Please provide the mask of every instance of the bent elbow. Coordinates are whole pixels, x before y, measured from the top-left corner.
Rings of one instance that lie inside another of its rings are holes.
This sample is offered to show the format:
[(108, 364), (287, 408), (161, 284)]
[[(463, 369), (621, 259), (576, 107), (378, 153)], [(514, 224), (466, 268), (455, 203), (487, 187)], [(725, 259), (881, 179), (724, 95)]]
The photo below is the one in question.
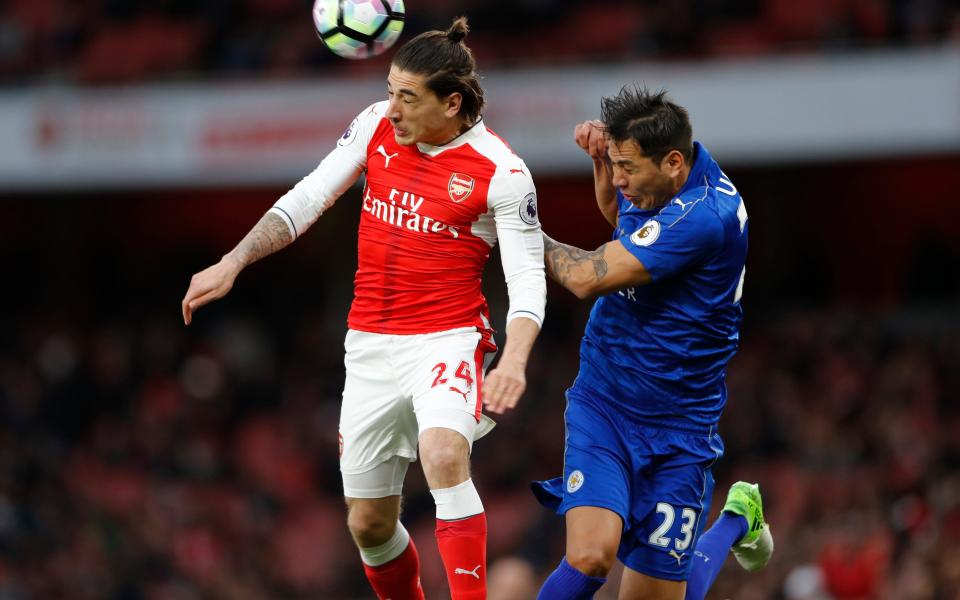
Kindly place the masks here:
[(574, 284), (568, 288), (579, 300), (588, 300), (594, 298), (597, 294), (596, 290), (592, 286), (585, 284)]

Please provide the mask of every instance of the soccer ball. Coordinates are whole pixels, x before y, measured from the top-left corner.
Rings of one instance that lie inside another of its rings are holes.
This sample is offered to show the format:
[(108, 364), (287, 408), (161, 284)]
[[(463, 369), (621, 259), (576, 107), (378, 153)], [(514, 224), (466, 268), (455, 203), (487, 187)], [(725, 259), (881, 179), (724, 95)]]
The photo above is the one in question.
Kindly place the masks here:
[(327, 47), (337, 55), (352, 59), (368, 58), (379, 54), (391, 47), (397, 40), (402, 30), (404, 21), (404, 7), (403, 0), (315, 0), (312, 13), (316, 31)]

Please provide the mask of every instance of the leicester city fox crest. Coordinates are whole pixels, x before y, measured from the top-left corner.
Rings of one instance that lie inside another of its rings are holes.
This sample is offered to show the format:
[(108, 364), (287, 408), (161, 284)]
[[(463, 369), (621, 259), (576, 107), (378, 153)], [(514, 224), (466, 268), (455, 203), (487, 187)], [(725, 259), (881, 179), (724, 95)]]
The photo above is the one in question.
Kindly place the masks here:
[(659, 236), (661, 228), (659, 222), (651, 218), (639, 229), (630, 236), (630, 240), (637, 246), (649, 246), (655, 242)]
[(579, 490), (582, 486), (584, 482), (584, 477), (583, 473), (579, 470), (574, 470), (568, 478), (566, 487), (568, 493), (573, 493)]

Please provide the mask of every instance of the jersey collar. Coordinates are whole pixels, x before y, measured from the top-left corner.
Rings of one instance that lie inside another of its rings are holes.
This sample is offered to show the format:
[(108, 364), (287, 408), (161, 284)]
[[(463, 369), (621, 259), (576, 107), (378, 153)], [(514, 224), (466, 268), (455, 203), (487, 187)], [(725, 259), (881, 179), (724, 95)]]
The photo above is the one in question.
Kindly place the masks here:
[(694, 140), (693, 147), (693, 151), (694, 161), (686, 181), (675, 197), (679, 197), (690, 190), (704, 186), (707, 180), (708, 173), (713, 160), (706, 148), (698, 142)]
[(434, 157), (446, 150), (456, 148), (477, 139), (487, 131), (481, 116), (470, 128), (444, 144), (436, 146), (424, 143), (416, 143), (417, 147), (421, 152), (430, 156)]

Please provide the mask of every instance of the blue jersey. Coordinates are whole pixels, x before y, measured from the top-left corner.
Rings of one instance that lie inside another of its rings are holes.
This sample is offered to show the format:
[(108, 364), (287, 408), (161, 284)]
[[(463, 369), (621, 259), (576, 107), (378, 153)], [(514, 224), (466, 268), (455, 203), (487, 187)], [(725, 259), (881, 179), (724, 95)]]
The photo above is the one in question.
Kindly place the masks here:
[(651, 283), (602, 296), (594, 303), (581, 346), (581, 368), (574, 388), (582, 386), (618, 404), (628, 415), (651, 424), (698, 430), (715, 425), (726, 402), (725, 367), (738, 347), (742, 310), (740, 304), (747, 248), (747, 212), (738, 191), (701, 144), (694, 142), (694, 161), (686, 183), (675, 198), (658, 210), (644, 211), (637, 209), (618, 192), (619, 222), (614, 235), (645, 267), (652, 277)]

